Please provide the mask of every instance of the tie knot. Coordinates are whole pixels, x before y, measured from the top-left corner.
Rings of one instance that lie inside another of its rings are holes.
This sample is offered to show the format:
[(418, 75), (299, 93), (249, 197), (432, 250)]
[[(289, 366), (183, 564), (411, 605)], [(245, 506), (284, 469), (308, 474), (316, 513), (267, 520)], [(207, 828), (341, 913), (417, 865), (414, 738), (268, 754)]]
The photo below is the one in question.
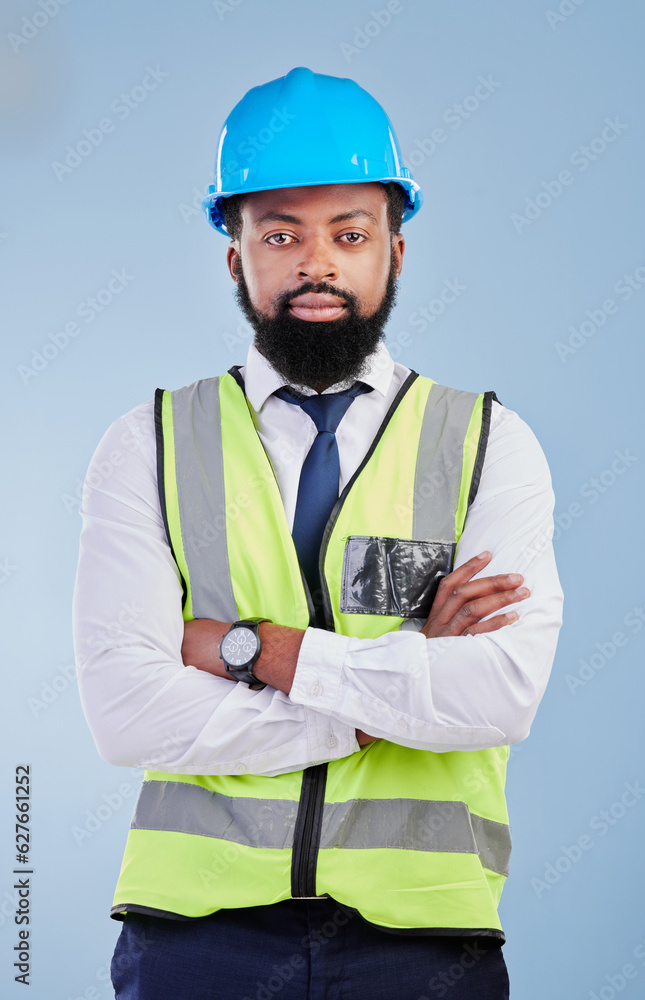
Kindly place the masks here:
[(352, 402), (354, 397), (338, 393), (330, 393), (326, 394), (320, 394), (308, 397), (301, 403), (301, 407), (312, 419), (318, 432), (327, 432), (334, 433)]
[(350, 388), (341, 392), (317, 394), (306, 396), (285, 386), (274, 393), (277, 397), (301, 407), (313, 421), (319, 433), (327, 432), (334, 434), (343, 417), (356, 396), (372, 391), (372, 387), (358, 381)]

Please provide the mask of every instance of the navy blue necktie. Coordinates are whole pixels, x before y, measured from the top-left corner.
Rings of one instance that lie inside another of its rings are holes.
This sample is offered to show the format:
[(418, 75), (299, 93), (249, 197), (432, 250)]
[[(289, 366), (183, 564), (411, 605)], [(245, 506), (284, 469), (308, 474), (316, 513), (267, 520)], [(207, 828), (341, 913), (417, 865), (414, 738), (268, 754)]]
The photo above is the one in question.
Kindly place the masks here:
[(318, 432), (304, 461), (300, 476), (292, 534), (297, 554), (317, 610), (320, 605), (320, 580), (318, 566), (320, 548), (326, 524), (339, 495), (339, 478), (340, 472), (338, 448), (335, 433), (344, 415), (357, 395), (371, 391), (373, 387), (356, 382), (350, 389), (337, 393), (318, 394), (307, 396), (285, 387), (274, 393), (277, 397), (301, 407), (313, 420)]

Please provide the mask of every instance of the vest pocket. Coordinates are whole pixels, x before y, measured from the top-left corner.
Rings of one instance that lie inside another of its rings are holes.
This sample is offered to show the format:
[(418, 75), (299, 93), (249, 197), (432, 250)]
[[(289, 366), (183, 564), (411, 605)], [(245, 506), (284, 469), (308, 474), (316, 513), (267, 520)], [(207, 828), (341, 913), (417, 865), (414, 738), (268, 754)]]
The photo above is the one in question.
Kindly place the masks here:
[(344, 550), (340, 608), (341, 613), (370, 614), (426, 618), (429, 612), (441, 579), (451, 571), (456, 544), (448, 542), (404, 539), (372, 536), (348, 536)]

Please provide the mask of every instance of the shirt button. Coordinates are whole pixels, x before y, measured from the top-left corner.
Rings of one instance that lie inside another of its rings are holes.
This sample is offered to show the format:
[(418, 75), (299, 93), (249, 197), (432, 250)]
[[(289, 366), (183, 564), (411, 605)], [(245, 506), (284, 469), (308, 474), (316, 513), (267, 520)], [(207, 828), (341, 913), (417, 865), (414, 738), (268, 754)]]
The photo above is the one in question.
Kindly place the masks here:
[(338, 742), (337, 738), (333, 735), (332, 735), (328, 738), (327, 743), (328, 747), (333, 749), (337, 746)]
[(397, 727), (400, 731), (404, 731), (408, 729), (408, 724), (405, 720), (401, 719), (397, 724)]
[(235, 766), (235, 771), (238, 773), (242, 773), (246, 771), (246, 765), (242, 762), (237, 762)]
[(323, 693), (323, 687), (318, 680), (313, 685), (311, 689), (312, 694), (317, 697), (321, 696)]

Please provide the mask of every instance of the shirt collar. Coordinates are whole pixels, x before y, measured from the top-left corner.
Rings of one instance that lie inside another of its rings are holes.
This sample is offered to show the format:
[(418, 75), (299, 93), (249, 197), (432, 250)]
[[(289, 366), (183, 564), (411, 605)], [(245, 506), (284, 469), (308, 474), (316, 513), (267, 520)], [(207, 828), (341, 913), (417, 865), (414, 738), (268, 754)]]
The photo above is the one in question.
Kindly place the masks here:
[[(278, 389), (287, 384), (284, 378), (257, 349), (253, 342), (249, 347), (245, 369), (243, 374), (246, 395), (254, 410), (258, 412), (269, 397)], [(368, 358), (368, 367), (359, 380), (369, 385), (383, 396), (387, 394), (394, 370), (394, 362), (384, 343), (380, 341), (376, 349)], [(329, 392), (338, 391), (351, 385), (354, 381), (339, 383), (329, 388)], [(314, 391), (306, 386), (293, 385), (293, 387), (306, 394), (310, 394)]]

